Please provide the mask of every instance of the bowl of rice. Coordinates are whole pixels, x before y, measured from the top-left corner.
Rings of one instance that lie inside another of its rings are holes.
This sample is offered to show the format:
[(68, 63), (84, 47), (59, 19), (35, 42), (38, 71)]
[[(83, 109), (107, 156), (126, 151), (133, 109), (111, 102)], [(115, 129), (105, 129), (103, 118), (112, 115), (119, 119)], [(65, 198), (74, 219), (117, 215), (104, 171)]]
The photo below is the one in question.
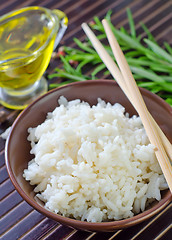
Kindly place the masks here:
[[(19, 194), (34, 208), (51, 219), (74, 228), (89, 231), (112, 231), (133, 226), (153, 216), (169, 204), (172, 199), (169, 189), (154, 153), (154, 146), (150, 143), (140, 118), (131, 104), (114, 80), (93, 80), (82, 82), (74, 83), (52, 90), (39, 98), (30, 105), (18, 116), (13, 125), (9, 136), (7, 140), (5, 153), (7, 169), (11, 180)], [(156, 95), (144, 89), (140, 89), (141, 93), (150, 112), (168, 138), (172, 143), (172, 109), (166, 102)]]

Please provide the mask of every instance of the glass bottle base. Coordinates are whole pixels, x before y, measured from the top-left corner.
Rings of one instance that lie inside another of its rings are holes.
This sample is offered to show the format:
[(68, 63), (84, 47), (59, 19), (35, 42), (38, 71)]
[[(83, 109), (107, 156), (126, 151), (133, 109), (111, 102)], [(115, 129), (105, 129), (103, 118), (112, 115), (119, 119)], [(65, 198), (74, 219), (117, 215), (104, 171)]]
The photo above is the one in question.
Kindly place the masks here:
[(16, 90), (11, 91), (3, 88), (0, 88), (0, 104), (1, 104), (6, 107), (12, 109), (16, 109), (21, 110), (25, 108), (32, 102), (37, 98), (47, 92), (48, 88), (47, 80), (43, 77), (39, 80), (40, 81), (35, 82), (32, 86), (26, 89), (22, 89), (21, 91), (14, 91)]

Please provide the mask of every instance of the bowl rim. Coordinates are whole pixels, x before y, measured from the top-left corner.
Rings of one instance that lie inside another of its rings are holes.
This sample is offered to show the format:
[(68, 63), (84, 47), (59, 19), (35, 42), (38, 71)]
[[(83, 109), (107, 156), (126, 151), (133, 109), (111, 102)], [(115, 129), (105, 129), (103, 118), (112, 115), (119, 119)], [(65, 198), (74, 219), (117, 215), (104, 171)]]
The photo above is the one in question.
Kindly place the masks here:
[[(74, 85), (83, 84), (84, 86), (84, 83), (88, 84), (88, 81), (84, 81), (82, 82), (74, 82), (51, 90), (39, 97), (23, 110), (17, 117), (12, 125), (10, 133), (6, 141), (5, 148), (5, 161), (7, 169), (8, 174), (15, 188), (25, 201), (38, 211), (46, 216), (55, 220), (63, 224), (75, 227), (82, 228), (92, 229), (99, 228), (120, 229), (125, 228), (141, 222), (153, 216), (158, 213), (168, 205), (172, 200), (172, 196), (169, 190), (164, 198), (151, 208), (144, 211), (132, 217), (126, 219), (118, 220), (112, 220), (105, 222), (90, 222), (73, 219), (74, 218), (65, 217), (59, 214), (54, 213), (42, 206), (37, 202), (32, 200), (24, 191), (20, 186), (15, 177), (13, 173), (9, 159), (9, 148), (10, 140), (13, 134), (13, 131), (24, 114), (25, 116), (33, 105), (38, 104), (41, 99), (46, 97), (54, 92), (55, 92), (62, 88), (67, 88)], [(162, 103), (166, 109), (172, 114), (172, 107), (161, 98), (155, 94), (143, 88), (139, 89), (145, 94), (153, 95), (154, 99)], [(89, 81), (89, 84), (95, 84), (95, 83), (99, 84), (100, 81), (106, 83), (110, 83), (114, 82), (114, 84), (118, 85), (114, 80), (104, 79), (99, 79), (97, 80), (93, 80)]]

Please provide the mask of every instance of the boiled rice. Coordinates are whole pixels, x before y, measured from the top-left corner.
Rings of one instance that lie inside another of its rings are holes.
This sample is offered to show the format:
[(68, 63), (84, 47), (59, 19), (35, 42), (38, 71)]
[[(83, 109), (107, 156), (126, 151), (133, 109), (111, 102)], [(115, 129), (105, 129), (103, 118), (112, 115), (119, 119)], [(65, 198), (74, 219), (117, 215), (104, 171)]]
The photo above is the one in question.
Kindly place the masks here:
[(52, 113), (48, 113), (46, 120), (42, 124), (35, 128), (28, 128), (29, 135), (28, 139), (31, 143), (31, 154), (35, 155), (34, 159), (29, 162), (28, 169), (25, 169), (23, 176), (32, 185), (37, 185), (34, 189), (39, 199), (45, 202), (45, 207), (51, 211), (67, 217), (72, 217), (83, 221), (98, 222), (110, 220), (118, 220), (131, 217), (141, 211), (144, 211), (148, 203), (154, 199), (159, 201), (161, 198), (160, 190), (166, 189), (167, 185), (154, 153), (154, 148), (150, 143), (141, 122), (140, 118), (136, 116), (130, 117), (125, 111), (124, 107), (117, 103), (112, 105), (99, 99), (97, 105), (90, 107), (88, 103), (79, 101), (79, 99), (68, 102), (63, 96), (59, 98), (59, 106)]

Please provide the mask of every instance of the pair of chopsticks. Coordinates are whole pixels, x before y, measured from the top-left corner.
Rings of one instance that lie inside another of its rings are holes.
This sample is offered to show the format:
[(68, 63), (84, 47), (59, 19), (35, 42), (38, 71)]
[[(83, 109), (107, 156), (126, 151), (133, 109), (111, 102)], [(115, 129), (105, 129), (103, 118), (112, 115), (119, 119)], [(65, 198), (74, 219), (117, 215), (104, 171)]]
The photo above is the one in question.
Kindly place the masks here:
[(134, 107), (138, 113), (141, 119), (150, 141), (155, 147), (155, 153), (163, 173), (165, 177), (172, 194), (172, 166), (170, 162), (172, 159), (172, 145), (164, 134), (151, 115), (148, 110), (143, 99), (131, 72), (131, 71), (123, 53), (108, 23), (105, 19), (102, 22), (110, 45), (115, 58), (119, 67), (119, 69), (114, 61), (108, 53), (92, 31), (85, 22), (81, 26), (92, 43), (95, 49), (106, 66), (119, 85)]

